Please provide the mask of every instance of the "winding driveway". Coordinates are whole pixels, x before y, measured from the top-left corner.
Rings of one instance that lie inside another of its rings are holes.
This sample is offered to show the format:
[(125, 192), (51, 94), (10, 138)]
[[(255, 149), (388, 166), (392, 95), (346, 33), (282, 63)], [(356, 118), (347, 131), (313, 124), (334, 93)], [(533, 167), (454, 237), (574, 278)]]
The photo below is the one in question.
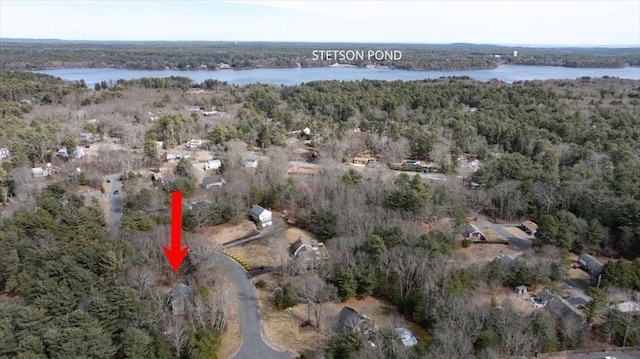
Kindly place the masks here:
[(243, 338), (243, 343), (241, 347), (238, 351), (232, 358), (237, 359), (252, 359), (256, 358), (265, 359), (292, 359), (293, 356), (278, 350), (266, 343), (263, 336), (262, 332), (258, 302), (253, 283), (249, 278), (248, 273), (237, 263), (227, 256), (220, 254), (230, 265), (231, 274), (235, 284), (237, 293), (240, 317), (241, 330)]

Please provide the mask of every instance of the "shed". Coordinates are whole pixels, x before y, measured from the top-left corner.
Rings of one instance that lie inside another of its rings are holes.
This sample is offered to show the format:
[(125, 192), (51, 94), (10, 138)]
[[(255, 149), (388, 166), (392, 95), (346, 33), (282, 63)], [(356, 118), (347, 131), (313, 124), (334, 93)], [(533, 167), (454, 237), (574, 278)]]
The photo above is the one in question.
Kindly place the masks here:
[(515, 288), (514, 292), (519, 295), (526, 293), (527, 293), (527, 287), (523, 285), (522, 285), (515, 287)]

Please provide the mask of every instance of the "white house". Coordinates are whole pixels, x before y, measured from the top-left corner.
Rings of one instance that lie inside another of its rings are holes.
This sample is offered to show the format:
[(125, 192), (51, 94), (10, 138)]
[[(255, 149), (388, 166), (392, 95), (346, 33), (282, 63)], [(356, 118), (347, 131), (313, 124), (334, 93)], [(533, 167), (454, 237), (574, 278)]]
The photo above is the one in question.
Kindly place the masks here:
[(7, 158), (10, 156), (10, 152), (8, 148), (0, 148), (0, 160)]
[(50, 176), (52, 173), (51, 163), (47, 163), (47, 165), (43, 167), (36, 167), (32, 168), (32, 175), (35, 177), (41, 177)]
[(186, 148), (198, 148), (202, 146), (203, 142), (202, 140), (198, 139), (192, 139), (186, 143)]
[(257, 168), (258, 162), (258, 160), (254, 158), (246, 158), (244, 162), (244, 166), (248, 168)]
[(74, 158), (78, 159), (84, 157), (85, 153), (83, 148), (78, 146), (79, 147), (76, 147), (74, 155)]
[(273, 224), (272, 217), (272, 212), (258, 205), (254, 205), (251, 209), (250, 214), (251, 219), (260, 223), (262, 228)]
[(67, 148), (65, 147), (61, 147), (57, 152), (57, 156), (60, 157), (65, 158), (69, 157)]
[(216, 170), (220, 168), (222, 163), (221, 162), (219, 159), (211, 159), (213, 160), (208, 160), (206, 161), (204, 166), (204, 170), (216, 169)]

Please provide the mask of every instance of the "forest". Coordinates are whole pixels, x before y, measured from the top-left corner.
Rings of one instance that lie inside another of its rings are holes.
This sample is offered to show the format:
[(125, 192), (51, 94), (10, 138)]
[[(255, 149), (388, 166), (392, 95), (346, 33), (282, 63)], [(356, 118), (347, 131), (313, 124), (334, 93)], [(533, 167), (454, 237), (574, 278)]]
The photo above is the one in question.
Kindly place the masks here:
[[(166, 68), (190, 70), (215, 69), (226, 63), (231, 69), (297, 67), (319, 67), (331, 65), (334, 61), (314, 60), (313, 51), (322, 49), (341, 50), (397, 50), (402, 52), (402, 59), (381, 61), (352, 60), (341, 63), (359, 66), (373, 65), (412, 70), (457, 70), (494, 68), (503, 64), (556, 66), (593, 68), (639, 66), (638, 48), (543, 48), (464, 44), (436, 45), (404, 44), (360, 44), (338, 43), (199, 42), (83, 42), (79, 41), (3, 39), (0, 43), (0, 67), (6, 69), (24, 69), (28, 70), (56, 68), (120, 68), (157, 70)], [(511, 56), (514, 51), (518, 51), (518, 57)]]
[[(608, 310), (607, 298), (630, 297), (640, 286), (640, 119), (640, 81), (611, 78), (514, 82), (479, 82), (463, 77), (418, 81), (322, 81), (281, 88), (257, 84), (240, 87), (214, 82), (193, 85), (187, 78), (124, 80), (91, 89), (44, 75), (4, 70), (0, 74), (0, 146), (12, 153), (0, 166), (0, 357), (37, 358), (214, 358), (230, 319), (225, 304), (233, 294), (219, 285), (224, 279), (224, 268), (213, 253), (219, 250), (200, 240), (199, 229), (244, 220), (253, 203), (292, 214), (295, 225), (316, 234), (333, 256), (304, 276), (288, 274), (284, 263), (271, 290), (273, 302), (280, 310), (301, 303), (317, 310), (313, 325), (327, 345), (321, 353), (305, 353), (305, 357), (348, 358), (458, 358), (531, 357), (540, 352), (640, 345), (640, 316)], [(571, 264), (570, 256), (585, 253), (607, 258), (600, 286), (586, 289), (593, 300), (583, 308), (589, 327), (561, 321), (546, 310), (522, 311), (510, 301), (477, 301), (485, 294), (520, 285), (557, 291)], [(371, 296), (389, 303), (404, 317), (430, 332), (430, 341), (409, 350), (392, 345), (388, 336), (379, 350), (368, 350), (365, 338), (327, 326), (321, 310), (323, 303)], [(459, 253), (464, 246), (477, 247), (460, 239), (471, 212), (512, 223), (531, 218), (540, 226), (530, 249), (509, 263), (492, 259), (469, 264)], [(227, 185), (216, 191), (199, 189), (189, 159), (179, 160), (169, 180), (152, 187), (147, 172), (166, 164), (164, 149), (155, 145), (158, 140), (168, 147), (185, 144), (190, 138), (206, 138), (205, 150), (220, 158)], [(169, 193), (178, 189), (197, 203), (183, 211), (183, 227), (193, 249), (187, 264), (174, 276), (166, 266), (159, 247), (167, 237)], [(452, 181), (430, 182), (410, 171), (389, 180), (383, 176), (386, 169), (369, 176), (344, 166), (360, 155), (373, 156), (385, 168), (408, 158), (426, 161)], [(104, 176), (124, 172), (124, 213), (118, 231), (112, 231), (98, 202), (79, 189), (100, 189)], [(80, 131), (116, 139), (121, 147), (99, 153), (100, 161), (61, 161), (54, 156), (58, 146), (73, 146)], [(178, 318), (167, 305), (168, 291), (180, 282), (195, 286), (194, 300)], [(306, 178), (286, 175), (289, 162), (307, 161), (319, 167), (316, 175)], [(266, 154), (266, 158), (250, 175), (241, 163), (247, 147)], [(459, 157), (476, 157), (485, 164), (467, 178), (456, 177), (460, 170)], [(44, 184), (31, 177), (31, 168), (49, 162), (60, 171)], [(221, 111), (226, 117), (211, 118), (184, 111), (185, 105)], [(317, 287), (300, 287), (300, 278), (312, 278)], [(309, 149), (304, 159), (295, 151), (299, 143)], [(189, 93), (194, 86), (205, 92)]]

